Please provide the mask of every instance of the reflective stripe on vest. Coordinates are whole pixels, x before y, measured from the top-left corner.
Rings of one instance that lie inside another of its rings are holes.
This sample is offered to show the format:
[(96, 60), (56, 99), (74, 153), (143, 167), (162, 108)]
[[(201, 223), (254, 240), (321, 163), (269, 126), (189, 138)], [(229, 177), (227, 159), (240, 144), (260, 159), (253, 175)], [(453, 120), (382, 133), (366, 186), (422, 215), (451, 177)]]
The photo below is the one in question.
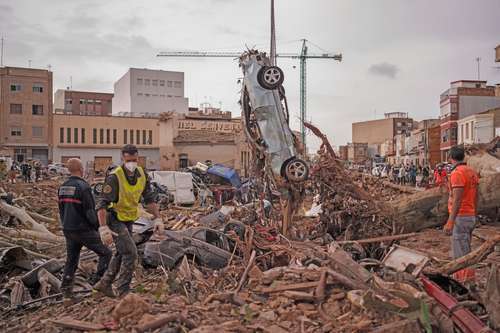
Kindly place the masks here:
[(129, 184), (124, 171), (121, 166), (120, 166), (113, 170), (111, 174), (115, 174), (118, 180), (119, 188), (119, 195), (118, 202), (110, 204), (110, 208), (113, 208), (117, 214), (118, 219), (121, 221), (135, 221), (138, 217), (138, 208), (141, 196), (146, 186), (146, 176), (142, 168), (138, 166), (137, 170), (139, 171), (140, 177), (138, 177), (135, 185)]

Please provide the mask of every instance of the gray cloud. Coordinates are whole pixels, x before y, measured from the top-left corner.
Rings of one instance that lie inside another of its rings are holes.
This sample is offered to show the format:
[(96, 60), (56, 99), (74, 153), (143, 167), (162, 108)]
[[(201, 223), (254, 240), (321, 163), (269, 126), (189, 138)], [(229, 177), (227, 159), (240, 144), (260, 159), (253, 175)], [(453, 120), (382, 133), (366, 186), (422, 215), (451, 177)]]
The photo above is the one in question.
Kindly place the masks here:
[(370, 74), (377, 76), (379, 76), (386, 77), (391, 79), (395, 79), (400, 70), (399, 69), (396, 65), (389, 63), (385, 62), (381, 62), (383, 63), (374, 64), (370, 66), (368, 70)]

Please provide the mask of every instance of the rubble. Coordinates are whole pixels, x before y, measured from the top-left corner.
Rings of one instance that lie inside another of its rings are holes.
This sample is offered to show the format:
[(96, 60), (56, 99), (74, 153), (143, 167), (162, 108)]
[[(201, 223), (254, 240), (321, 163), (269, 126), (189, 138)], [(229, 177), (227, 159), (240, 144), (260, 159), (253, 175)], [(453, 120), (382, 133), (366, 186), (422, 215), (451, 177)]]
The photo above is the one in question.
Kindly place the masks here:
[[(485, 331), (485, 324), (496, 330), (499, 324), (498, 294), (498, 225), (478, 228), (470, 256), (448, 261), (449, 242), (440, 230), (429, 229), (422, 232), (401, 233), (411, 230), (409, 220), (419, 215), (398, 216), (386, 207), (398, 197), (417, 207), (423, 201), (434, 207), (444, 195), (437, 189), (413, 194), (404, 189), (386, 186), (380, 179), (345, 170), (337, 161), (328, 142), (316, 128), (310, 128), (324, 140), (317, 159), (312, 165), (305, 202), (310, 204), (315, 194), (322, 207), (317, 216), (294, 215), (289, 235), (280, 234), (281, 213), (278, 200), (270, 201), (271, 209), (266, 215), (262, 199), (243, 204), (233, 201), (225, 207), (186, 207), (171, 205), (161, 212), (167, 228), (164, 238), (152, 236), (146, 212), (134, 226), (134, 239), (144, 255), (155, 260), (142, 262), (134, 277), (132, 293), (120, 300), (107, 298), (88, 292), (92, 287), (86, 282), (95, 268), (95, 256), (83, 253), (78, 273), (76, 293), (86, 297), (78, 304), (65, 307), (58, 289), (64, 257), (64, 248), (54, 208), (57, 181), (47, 181), (27, 191), (27, 186), (3, 187), (14, 196), (12, 202), (17, 208), (36, 213), (29, 215), (56, 237), (29, 239), (30, 233), (16, 233), (22, 223), (16, 218), (3, 219), (0, 255), (0, 320), (7, 331), (59, 332), (63, 329), (156, 332), (358, 332), (425, 332), (434, 331), (451, 332), (454, 326), (464, 329), (473, 323)], [(472, 265), (479, 268), (477, 291), (468, 289), (448, 277), (455, 271)], [(38, 198), (24, 206), (22, 198), (29, 195)], [(443, 304), (443, 298), (456, 301), (448, 307)], [(197, 248), (195, 253), (185, 250)], [(498, 176), (494, 173), (484, 178)]]

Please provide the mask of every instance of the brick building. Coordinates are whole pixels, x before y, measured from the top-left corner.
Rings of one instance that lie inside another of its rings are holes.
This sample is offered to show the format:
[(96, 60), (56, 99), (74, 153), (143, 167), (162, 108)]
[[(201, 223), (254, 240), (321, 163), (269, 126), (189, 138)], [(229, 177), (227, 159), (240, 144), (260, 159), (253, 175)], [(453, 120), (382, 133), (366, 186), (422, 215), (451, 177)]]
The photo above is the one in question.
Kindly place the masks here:
[(61, 112), (65, 114), (82, 115), (112, 115), (112, 101), (113, 95), (112, 93), (92, 92), (68, 90), (58, 89), (55, 94), (54, 103), (54, 108), (58, 113)]
[(0, 144), (5, 151), (16, 160), (20, 162), (29, 159), (37, 159), (46, 165), (49, 161), (52, 127), (52, 72), (47, 70), (39, 69), (12, 67), (0, 67)]
[(457, 144), (457, 120), (492, 109), (500, 106), (500, 97), (495, 95), (495, 87), (487, 86), (485, 81), (461, 80), (452, 82), (450, 88), (443, 92), (440, 97), (441, 141), (440, 147), (441, 153), (441, 160), (446, 161), (448, 156), (448, 152), (451, 147)]
[(395, 135), (411, 131), (413, 127), (413, 120), (409, 118), (407, 113), (394, 112), (392, 113), (384, 113), (385, 118), (381, 119), (352, 123), (352, 143), (366, 143), (369, 145), (380, 145), (389, 139), (393, 139)]
[(366, 143), (348, 143), (347, 148), (348, 160), (353, 163), (358, 164), (365, 163), (368, 159), (368, 144)]

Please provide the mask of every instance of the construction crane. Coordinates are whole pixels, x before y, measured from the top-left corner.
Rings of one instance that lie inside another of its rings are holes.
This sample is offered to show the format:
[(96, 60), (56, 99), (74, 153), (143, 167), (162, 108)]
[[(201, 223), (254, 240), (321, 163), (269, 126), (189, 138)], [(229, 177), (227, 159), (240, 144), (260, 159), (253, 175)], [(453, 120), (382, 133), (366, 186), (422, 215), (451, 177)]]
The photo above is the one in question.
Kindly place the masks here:
[[(276, 54), (276, 58), (284, 58), (299, 59), (300, 63), (300, 110), (301, 132), (301, 138), (305, 147), (306, 140), (304, 122), (306, 120), (307, 100), (306, 96), (307, 88), (306, 84), (307, 80), (307, 59), (331, 59), (341, 61), (342, 59), (342, 54), (333, 54), (329, 53), (317, 54), (309, 54), (308, 51), (307, 40), (302, 38), (302, 46), (300, 54), (288, 53), (280, 53)], [(221, 57), (236, 58), (240, 57), (241, 52), (212, 52), (190, 51), (173, 51), (169, 52), (161, 52), (156, 56), (161, 57)]]

